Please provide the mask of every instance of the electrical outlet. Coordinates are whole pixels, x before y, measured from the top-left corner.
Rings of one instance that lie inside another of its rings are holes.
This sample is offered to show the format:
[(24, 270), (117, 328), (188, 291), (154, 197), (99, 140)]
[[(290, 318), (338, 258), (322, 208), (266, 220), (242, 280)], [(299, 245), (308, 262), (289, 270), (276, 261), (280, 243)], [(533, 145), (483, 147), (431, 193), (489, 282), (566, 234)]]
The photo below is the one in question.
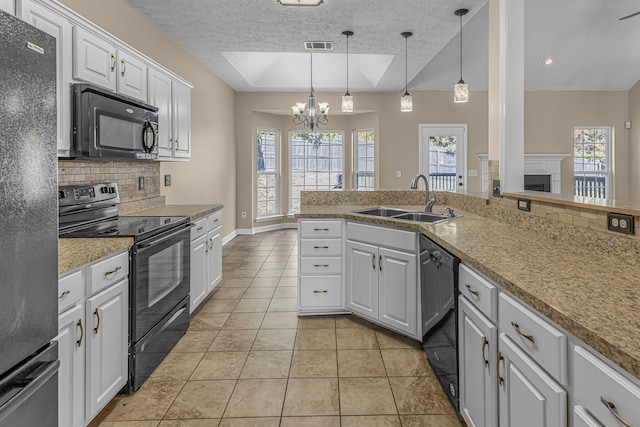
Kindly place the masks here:
[(246, 211), (242, 211), (241, 214), (241, 219), (245, 219), (247, 218), (247, 214)]
[(171, 186), (171, 175), (167, 174), (165, 175), (164, 176), (164, 186)]
[(628, 234), (634, 234), (634, 217), (630, 215), (615, 213), (607, 213), (607, 230)]
[(396, 171), (396, 177), (400, 178), (402, 175), (401, 170), (399, 169), (397, 170)]
[(145, 177), (141, 176), (139, 178), (139, 190), (144, 190), (144, 178)]
[(493, 180), (492, 191), (492, 195), (495, 197), (501, 197), (500, 180)]

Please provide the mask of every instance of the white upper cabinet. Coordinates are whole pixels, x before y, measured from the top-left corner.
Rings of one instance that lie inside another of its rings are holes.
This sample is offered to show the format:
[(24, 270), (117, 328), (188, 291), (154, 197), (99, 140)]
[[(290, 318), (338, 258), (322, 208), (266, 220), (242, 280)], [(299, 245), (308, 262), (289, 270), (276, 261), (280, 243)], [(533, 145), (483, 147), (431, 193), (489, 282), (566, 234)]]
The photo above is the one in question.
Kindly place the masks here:
[(39, 2), (31, 0), (24, 0), (17, 3), (17, 16), (26, 22), (56, 38), (57, 102), (57, 143), (58, 155), (64, 157), (69, 156), (71, 143), (70, 123), (71, 119), (70, 114), (71, 96), (70, 85), (72, 81), (72, 23), (65, 17)]
[(119, 46), (91, 31), (77, 24), (74, 28), (74, 60), (73, 75), (75, 79), (88, 82), (143, 101), (147, 102), (147, 65), (138, 57)]
[(173, 82), (172, 87), (173, 124), (173, 129), (174, 157), (183, 158), (190, 158), (191, 154), (190, 111), (190, 88), (183, 84), (177, 82)]
[(10, 14), (15, 15), (16, 10), (15, 9), (15, 1), (13, 0), (0, 0), (0, 10), (2, 10)]

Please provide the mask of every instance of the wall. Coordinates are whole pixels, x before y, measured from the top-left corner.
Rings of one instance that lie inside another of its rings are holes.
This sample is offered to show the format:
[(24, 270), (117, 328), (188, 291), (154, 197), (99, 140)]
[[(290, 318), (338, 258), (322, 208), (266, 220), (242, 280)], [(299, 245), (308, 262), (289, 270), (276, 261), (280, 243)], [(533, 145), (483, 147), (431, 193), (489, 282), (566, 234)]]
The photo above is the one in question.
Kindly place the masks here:
[[(552, 153), (573, 154), (573, 130), (575, 126), (609, 126), (614, 128), (614, 197), (619, 200), (629, 200), (629, 132), (624, 127), (624, 121), (628, 120), (628, 95), (626, 91), (606, 92), (574, 91), (538, 91), (525, 93), (525, 153)], [(573, 194), (573, 157), (568, 157), (562, 163), (562, 194)]]
[(629, 132), (629, 201), (640, 203), (640, 80), (629, 90), (629, 111), (628, 120), (632, 121), (632, 126)]
[(236, 229), (236, 219), (235, 118), (235, 92), (200, 63), (122, 0), (61, 0), (62, 3), (195, 85), (191, 93), (192, 158), (190, 162), (164, 162), (160, 164), (160, 175), (172, 174), (172, 186), (159, 189), (168, 204), (195, 204), (220, 203), (224, 204), (223, 219), (223, 235), (228, 235)]
[[(419, 124), (428, 123), (440, 124), (453, 123), (468, 123), (468, 168), (480, 171), (480, 161), (474, 155), (487, 152), (487, 92), (472, 92), (468, 104), (454, 104), (451, 91), (417, 91), (412, 93), (414, 101), (414, 111), (410, 113), (400, 113), (400, 93), (354, 93), (355, 114), (343, 114), (339, 111), (342, 93), (315, 93), (317, 100), (326, 101), (337, 110), (335, 114), (331, 111), (327, 129), (343, 129), (349, 133), (354, 129), (374, 126), (378, 146), (376, 154), (377, 164), (376, 178), (380, 189), (408, 189), (411, 178), (419, 171), (419, 150)], [(236, 131), (237, 137), (238, 211), (255, 209), (253, 198), (255, 170), (255, 133), (259, 123), (265, 123), (265, 114), (281, 117), (281, 127), (282, 147), (288, 146), (288, 131), (302, 129), (302, 125), (293, 125), (289, 106), (308, 97), (308, 93), (260, 93), (247, 92), (236, 94), (236, 116), (244, 120), (237, 122)], [(481, 191), (481, 177), (479, 172), (478, 177), (469, 177), (468, 190)], [(238, 229), (248, 229), (256, 225), (249, 216), (245, 222), (238, 218)], [(351, 135), (345, 136), (349, 144), (346, 151), (345, 163), (352, 163), (352, 153), (350, 147)], [(288, 151), (282, 150), (283, 162), (287, 162)], [(272, 126), (278, 122), (277, 117), (267, 121)], [(345, 172), (351, 171), (351, 165), (345, 165)], [(402, 177), (396, 177), (396, 170), (401, 170)], [(288, 189), (288, 184), (281, 187)], [(250, 125), (246, 125), (249, 117)]]

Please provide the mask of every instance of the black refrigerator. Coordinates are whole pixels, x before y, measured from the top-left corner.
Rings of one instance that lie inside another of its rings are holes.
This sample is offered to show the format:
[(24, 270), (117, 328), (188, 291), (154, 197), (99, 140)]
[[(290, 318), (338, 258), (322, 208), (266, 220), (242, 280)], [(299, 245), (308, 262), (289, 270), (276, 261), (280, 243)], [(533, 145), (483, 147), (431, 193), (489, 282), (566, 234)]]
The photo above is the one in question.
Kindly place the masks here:
[(57, 159), (56, 62), (55, 39), (9, 14), (0, 11), (0, 427), (52, 427), (58, 425), (58, 360), (57, 345), (54, 339), (57, 333)]

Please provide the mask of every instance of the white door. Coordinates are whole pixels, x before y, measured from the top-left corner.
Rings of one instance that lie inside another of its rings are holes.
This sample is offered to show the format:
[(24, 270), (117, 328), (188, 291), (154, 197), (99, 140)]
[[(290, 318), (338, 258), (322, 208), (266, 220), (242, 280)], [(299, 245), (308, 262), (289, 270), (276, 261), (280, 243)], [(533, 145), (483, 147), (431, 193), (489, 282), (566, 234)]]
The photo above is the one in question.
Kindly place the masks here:
[(567, 412), (567, 392), (526, 354), (505, 334), (501, 333), (499, 339), (498, 352), (499, 410), (499, 425), (504, 426), (533, 427), (566, 427), (568, 423)]
[(208, 293), (211, 293), (218, 283), (220, 283), (222, 275), (222, 241), (221, 234), (222, 228), (219, 227), (208, 233), (209, 248), (207, 269), (208, 279)]
[(118, 50), (118, 68), (117, 89), (118, 93), (125, 95), (147, 102), (147, 65), (141, 59), (125, 51)]
[(202, 302), (207, 295), (207, 263), (209, 255), (209, 245), (207, 235), (205, 234), (191, 242), (190, 280), (190, 312), (193, 312), (196, 307)]
[(378, 315), (378, 250), (377, 246), (351, 241), (347, 241), (347, 270), (348, 274), (347, 281), (347, 307), (353, 311), (377, 319)]
[(85, 331), (88, 336), (87, 341), (86, 380), (87, 387), (86, 420), (91, 420), (117, 393), (126, 384), (128, 371), (128, 295), (129, 291), (128, 277), (105, 290), (88, 299), (86, 309), (87, 327)]
[(116, 92), (117, 76), (117, 61), (115, 48), (109, 42), (102, 38), (79, 26), (75, 26), (73, 30), (73, 75), (75, 79), (95, 84)]
[(172, 87), (173, 117), (174, 157), (190, 158), (191, 154), (190, 149), (190, 91), (189, 87), (173, 81)]
[(497, 326), (493, 323), (479, 311), (464, 297), (459, 296), (459, 306), (458, 341), (460, 413), (469, 427), (492, 427), (497, 425), (497, 400), (496, 373), (495, 368), (497, 353)]
[(420, 162), (419, 169), (421, 173), (429, 178), (430, 190), (447, 190), (466, 189), (466, 173), (467, 165), (466, 146), (467, 124), (438, 125), (426, 124), (421, 124), (419, 128), (420, 148)]
[(172, 111), (171, 90), (172, 82), (170, 77), (163, 72), (149, 67), (149, 76), (148, 81), (149, 87), (148, 100), (149, 104), (158, 107), (158, 133), (157, 137), (158, 153), (160, 157), (172, 157), (172, 149), (170, 141), (172, 129), (171, 118)]
[(57, 338), (58, 344), (58, 355), (60, 362), (58, 374), (58, 412), (59, 426), (78, 427), (84, 427), (85, 373), (85, 347), (84, 308), (84, 304), (76, 304), (61, 314), (58, 319), (59, 331)]
[(388, 325), (392, 328), (415, 336), (417, 328), (417, 318), (416, 313), (417, 309), (416, 264), (416, 255), (380, 247), (378, 260), (379, 280), (379, 320)]

